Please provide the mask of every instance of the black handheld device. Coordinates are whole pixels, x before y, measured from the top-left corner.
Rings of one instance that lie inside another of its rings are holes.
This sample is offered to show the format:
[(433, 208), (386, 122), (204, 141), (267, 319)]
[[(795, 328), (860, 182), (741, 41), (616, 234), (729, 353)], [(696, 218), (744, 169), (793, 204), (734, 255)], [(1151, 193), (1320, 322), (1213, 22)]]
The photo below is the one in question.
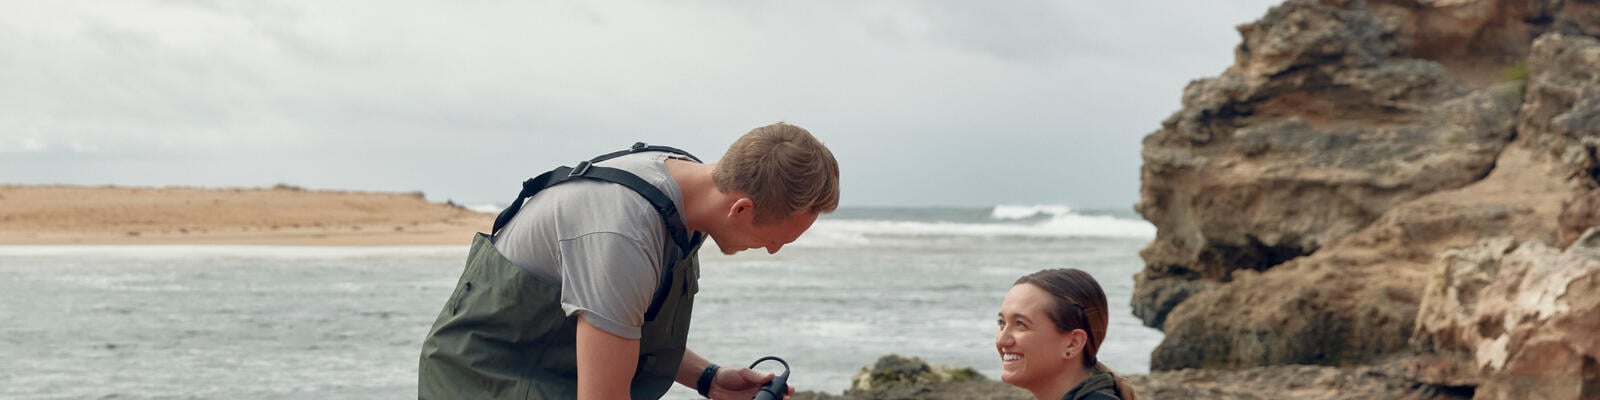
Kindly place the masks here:
[(770, 381), (762, 386), (756, 394), (753, 400), (782, 400), (788, 389), (786, 381), (790, 374), (790, 368), (786, 361), (781, 358), (774, 356), (766, 356), (756, 361), (750, 365), (751, 369), (764, 361), (773, 360), (782, 364), (784, 368), (783, 372), (777, 375)]

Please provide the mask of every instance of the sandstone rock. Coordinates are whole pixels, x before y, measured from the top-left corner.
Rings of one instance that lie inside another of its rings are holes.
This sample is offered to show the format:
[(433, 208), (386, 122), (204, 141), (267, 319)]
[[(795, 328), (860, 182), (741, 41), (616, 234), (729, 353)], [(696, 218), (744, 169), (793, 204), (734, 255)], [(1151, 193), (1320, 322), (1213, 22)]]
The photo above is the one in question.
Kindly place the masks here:
[(1552, 34), (1540, 38), (1535, 44), (1529, 59), (1530, 77), (1527, 86), (1526, 101), (1521, 114), (1518, 129), (1530, 147), (1562, 164), (1568, 179), (1593, 187), (1600, 184), (1600, 163), (1596, 159), (1597, 148), (1600, 148), (1600, 72), (1600, 39)]
[(1567, 30), (1580, 31), (1571, 22), (1574, 18), (1582, 20), (1579, 11), (1583, 6), (1557, 0), (1526, 0), (1510, 1), (1488, 0), (1418, 0), (1414, 1), (1373, 1), (1370, 6), (1379, 19), (1389, 21), (1398, 26), (1394, 40), (1402, 45), (1407, 56), (1435, 61), (1447, 67), (1456, 75), (1480, 87), (1503, 80), (1502, 69), (1523, 59), (1534, 39), (1545, 32)]
[(1588, 190), (1577, 192), (1563, 204), (1562, 210), (1559, 219), (1561, 225), (1559, 234), (1558, 245), (1564, 247), (1575, 241), (1582, 232), (1590, 227), (1600, 226), (1600, 188), (1592, 188)]
[(1436, 191), (1456, 188), (1481, 179), (1493, 166), (1495, 157), (1511, 138), (1519, 98), (1507, 87), (1476, 91), (1433, 61), (1396, 57), (1402, 46), (1392, 39), (1397, 28), (1375, 18), (1363, 2), (1292, 0), (1274, 8), (1261, 20), (1239, 28), (1244, 38), (1233, 66), (1218, 78), (1194, 81), (1184, 91), (1184, 107), (1144, 140), (1141, 198), (1135, 209), (1158, 227), (1157, 238), (1140, 253), (1148, 267), (1138, 276), (1133, 309), (1148, 326), (1161, 328), (1168, 312), (1187, 297), (1213, 284), (1190, 284), (1186, 281), (1227, 282), (1235, 270), (1263, 270), (1315, 251), (1363, 228), (1394, 206)]
[(1195, 296), (1174, 309), (1166, 321), (1166, 336), (1151, 356), (1153, 370), (1192, 368), (1241, 368), (1266, 365), (1309, 364), (1350, 366), (1369, 363), (1393, 353), (1407, 350), (1422, 291), (1441, 251), (1474, 245), (1480, 237), (1507, 236), (1529, 241), (1552, 242), (1562, 199), (1567, 196), (1566, 185), (1549, 173), (1549, 163), (1540, 163), (1527, 149), (1507, 149), (1492, 176), (1463, 188), (1438, 192), (1396, 207), (1367, 227), (1310, 256), (1299, 258), (1261, 273), (1236, 271), (1232, 281)]
[[(1140, 293), (1136, 293), (1136, 298), (1132, 305), (1134, 314), (1144, 319), (1146, 325), (1154, 327), (1164, 327), (1168, 313), (1181, 302), (1221, 284), (1216, 281), (1182, 276), (1173, 279), (1174, 272), (1170, 269), (1157, 272), (1147, 269), (1135, 276), (1136, 284)], [(1153, 274), (1165, 274), (1162, 279), (1149, 279)]]
[[(1579, 189), (1564, 202), (1558, 245), (1564, 246), (1574, 240), (1586, 229), (1600, 224), (1600, 149), (1600, 73), (1600, 40), (1589, 37), (1552, 34), (1541, 38), (1534, 44), (1530, 59), (1530, 77), (1527, 87), (1527, 93), (1518, 128), (1527, 138), (1528, 146), (1560, 164), (1558, 173)], [(1593, 5), (1595, 10), (1600, 10), (1600, 5)]]
[(1539, 16), (1552, 19), (1552, 31), (1568, 35), (1600, 37), (1600, 2), (1591, 1), (1567, 1), (1563, 2), (1547, 0), (1540, 3), (1552, 3), (1562, 5), (1560, 14), (1548, 14)]
[[(1235, 369), (1287, 364), (1358, 366), (1403, 357), (1418, 379), (1491, 398), (1554, 397), (1600, 398), (1599, 373), (1588, 343), (1572, 332), (1600, 332), (1600, 316), (1587, 314), (1528, 328), (1540, 318), (1518, 313), (1501, 329), (1483, 321), (1481, 302), (1422, 300), (1433, 283), (1474, 290), (1473, 282), (1498, 282), (1494, 271), (1441, 275), (1444, 252), (1482, 246), (1489, 237), (1516, 244), (1507, 251), (1540, 247), (1586, 253), (1587, 233), (1600, 222), (1600, 63), (1600, 1), (1543, 0), (1289, 0), (1239, 31), (1243, 37), (1233, 65), (1219, 77), (1194, 81), (1183, 91), (1183, 107), (1144, 140), (1141, 198), (1135, 209), (1158, 227), (1157, 237), (1141, 253), (1147, 267), (1136, 277), (1133, 310), (1145, 323), (1168, 333), (1151, 358), (1155, 371), (1188, 368)], [(1548, 284), (1588, 285), (1587, 276), (1544, 274)], [(1451, 314), (1457, 323), (1419, 322), (1419, 312), (1427, 322)], [(1525, 79), (1503, 71), (1519, 64)], [(1482, 262), (1506, 268), (1502, 258)]]
[(1587, 399), (1600, 397), (1600, 294), (1600, 229), (1591, 229), (1564, 252), (1537, 242), (1521, 242), (1511, 238), (1486, 239), (1475, 247), (1445, 253), (1426, 290), (1412, 339), (1421, 351), (1437, 354), (1415, 376), (1421, 381), (1458, 385), (1474, 385), (1479, 398)]

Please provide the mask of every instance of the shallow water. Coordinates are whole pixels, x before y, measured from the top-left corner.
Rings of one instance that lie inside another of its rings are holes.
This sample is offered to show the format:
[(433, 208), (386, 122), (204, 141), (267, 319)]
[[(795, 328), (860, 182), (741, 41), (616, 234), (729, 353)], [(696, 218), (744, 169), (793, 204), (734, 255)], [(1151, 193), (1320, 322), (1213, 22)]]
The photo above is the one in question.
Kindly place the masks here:
[(785, 357), (794, 369), (791, 382), (802, 390), (844, 391), (857, 370), (890, 353), (915, 355), (936, 363), (972, 367), (990, 378), (998, 377), (1000, 363), (994, 346), (995, 312), (1014, 279), (1046, 267), (1076, 267), (1094, 274), (1107, 292), (1113, 319), (1100, 357), (1111, 368), (1128, 373), (1148, 372), (1150, 351), (1161, 341), (1161, 332), (1141, 326), (1126, 303), (1132, 290), (1132, 276), (1142, 265), (1135, 255), (1143, 240), (1078, 239), (1054, 240), (1008, 238), (947, 243), (935, 249), (914, 247), (833, 248), (829, 249), (787, 248), (777, 256), (740, 255), (733, 257), (703, 255), (702, 289), (697, 300), (691, 348), (724, 365), (752, 361), (768, 353)]
[[(466, 248), (462, 246), (391, 248), (324, 248), (232, 246), (55, 247), (0, 247), (0, 374), (0, 399), (287, 398), (395, 399), (415, 397), (416, 366), (421, 340), (458, 278)], [(785, 357), (795, 369), (790, 382), (799, 389), (841, 392), (858, 369), (889, 353), (917, 355), (936, 363), (970, 366), (993, 378), (999, 371), (993, 343), (994, 312), (1014, 279), (1045, 267), (1078, 267), (1099, 278), (1110, 299), (1113, 320), (1101, 357), (1110, 366), (1126, 373), (1144, 372), (1161, 333), (1141, 326), (1126, 307), (1134, 275), (1142, 264), (1135, 254), (1147, 239), (1112, 237), (916, 234), (870, 231), (818, 223), (817, 239), (788, 246), (779, 254), (702, 255), (703, 271), (690, 347), (724, 365), (744, 364), (769, 354)], [(668, 398), (695, 398), (691, 390), (679, 387)]]
[(243, 254), (212, 248), (177, 247), (141, 248), (61, 248), (55, 252), (0, 250), (0, 291), (7, 298), (0, 306), (0, 339), (0, 398), (291, 398), (312, 395), (328, 398), (399, 398), (414, 396), (416, 361), (421, 336), (454, 282), (449, 266), (464, 258), (464, 249), (406, 249), (397, 254), (348, 250), (330, 253), (323, 249), (269, 248), (241, 249)]

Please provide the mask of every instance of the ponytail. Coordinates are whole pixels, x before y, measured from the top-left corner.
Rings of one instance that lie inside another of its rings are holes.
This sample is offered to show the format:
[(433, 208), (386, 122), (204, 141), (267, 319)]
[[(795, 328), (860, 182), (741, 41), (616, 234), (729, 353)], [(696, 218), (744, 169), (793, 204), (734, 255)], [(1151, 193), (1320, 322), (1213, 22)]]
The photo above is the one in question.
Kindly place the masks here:
[(1115, 383), (1115, 389), (1117, 393), (1117, 397), (1122, 400), (1138, 400), (1138, 397), (1132, 386), (1127, 383), (1127, 381), (1117, 374), (1107, 366), (1102, 363), (1096, 363), (1094, 368), (1104, 372), (1112, 376)]

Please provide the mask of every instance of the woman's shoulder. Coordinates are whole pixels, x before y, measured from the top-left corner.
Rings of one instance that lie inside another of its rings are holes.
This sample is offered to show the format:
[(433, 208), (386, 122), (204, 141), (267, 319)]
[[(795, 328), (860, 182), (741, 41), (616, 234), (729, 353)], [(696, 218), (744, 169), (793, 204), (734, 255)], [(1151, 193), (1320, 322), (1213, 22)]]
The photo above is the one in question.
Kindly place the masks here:
[(1062, 400), (1120, 400), (1114, 375), (1100, 370), (1096, 371), (1063, 396)]
[(1104, 391), (1095, 391), (1087, 394), (1083, 396), (1078, 397), (1078, 399), (1085, 400), (1121, 400), (1117, 396), (1107, 393)]

